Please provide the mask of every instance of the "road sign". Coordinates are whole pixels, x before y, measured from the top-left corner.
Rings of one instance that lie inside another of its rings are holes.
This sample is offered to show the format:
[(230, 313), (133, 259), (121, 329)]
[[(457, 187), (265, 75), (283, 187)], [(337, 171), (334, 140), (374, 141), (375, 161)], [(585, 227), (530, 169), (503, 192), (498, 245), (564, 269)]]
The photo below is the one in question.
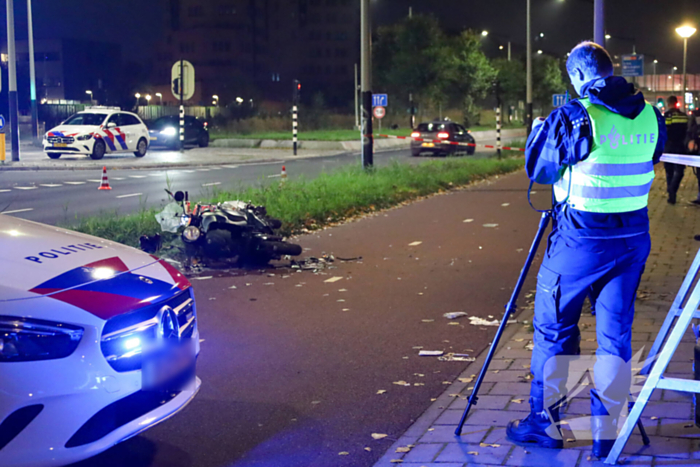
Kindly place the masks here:
[(566, 94), (553, 94), (552, 97), (552, 106), (556, 108), (564, 106), (566, 103)]
[(376, 106), (373, 110), (373, 114), (375, 118), (381, 119), (386, 115), (386, 111), (385, 107), (380, 106)]
[(175, 62), (171, 69), (172, 85), (172, 93), (176, 99), (180, 100), (180, 92), (181, 94), (183, 83), (184, 85), (184, 95), (182, 96), (183, 100), (187, 100), (193, 97), (195, 90), (195, 74), (193, 65), (188, 61), (184, 60), (182, 66), (184, 77), (184, 81), (180, 75), (181, 67), (181, 62), (179, 61)]
[(627, 77), (639, 77), (644, 76), (644, 55), (639, 55), (634, 54), (630, 55), (622, 55), (622, 76)]
[(388, 106), (388, 95), (386, 94), (373, 94), (372, 97), (372, 103), (373, 107), (379, 107), (377, 106), (386, 107)]
[(4, 132), (4, 130), (6, 125), (6, 121), (4, 116), (2, 115), (0, 115), (0, 132)]

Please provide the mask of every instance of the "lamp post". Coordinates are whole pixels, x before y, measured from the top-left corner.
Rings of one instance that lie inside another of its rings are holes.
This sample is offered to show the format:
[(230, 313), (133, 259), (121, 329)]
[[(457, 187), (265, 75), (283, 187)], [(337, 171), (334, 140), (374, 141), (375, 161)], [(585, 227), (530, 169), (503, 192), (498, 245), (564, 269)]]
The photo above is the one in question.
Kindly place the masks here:
[(687, 84), (686, 68), (687, 60), (687, 46), (688, 38), (692, 36), (696, 32), (696, 28), (687, 25), (676, 28), (675, 30), (684, 40), (683, 68), (682, 95), (682, 107), (685, 112), (686, 108), (685, 96)]
[(91, 90), (87, 90), (84, 92), (90, 96), (90, 101), (91, 105), (94, 105), (93, 96), (93, 92)]
[(155, 93), (156, 97), (159, 97), (160, 102), (160, 106), (164, 105), (163, 104), (162, 99), (162, 93)]
[(658, 60), (655, 59), (653, 62), (653, 79), (652, 88), (655, 93), (657, 90), (657, 71), (656, 67), (658, 63)]
[(136, 102), (136, 106), (137, 110), (140, 102), (141, 94), (139, 93), (135, 93)]
[(145, 96), (145, 98), (147, 101), (147, 105), (150, 105), (150, 100), (151, 102), (152, 96), (149, 94)]

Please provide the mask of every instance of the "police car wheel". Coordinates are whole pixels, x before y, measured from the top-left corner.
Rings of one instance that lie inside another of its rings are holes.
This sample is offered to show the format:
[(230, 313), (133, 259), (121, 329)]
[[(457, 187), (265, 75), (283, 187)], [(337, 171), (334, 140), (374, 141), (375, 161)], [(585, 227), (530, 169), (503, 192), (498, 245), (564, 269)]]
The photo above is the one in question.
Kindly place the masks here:
[(47, 155), (49, 158), (54, 159), (58, 159), (61, 157), (61, 153), (49, 152), (48, 151)]
[(137, 151), (134, 152), (135, 156), (138, 157), (143, 157), (146, 155), (147, 151), (148, 145), (145, 139), (141, 138), (138, 142), (137, 147)]
[(89, 156), (94, 160), (98, 160), (103, 158), (105, 154), (106, 150), (106, 147), (104, 141), (100, 140), (96, 140), (94, 145), (92, 154)]

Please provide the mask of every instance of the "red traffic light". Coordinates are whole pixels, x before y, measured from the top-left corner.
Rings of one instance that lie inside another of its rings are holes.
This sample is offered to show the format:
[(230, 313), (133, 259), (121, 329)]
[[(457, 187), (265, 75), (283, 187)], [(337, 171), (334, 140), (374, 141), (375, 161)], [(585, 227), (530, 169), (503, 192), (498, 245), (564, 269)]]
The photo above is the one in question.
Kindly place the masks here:
[(297, 86), (297, 90), (300, 90), (301, 88), (301, 83), (298, 83)]

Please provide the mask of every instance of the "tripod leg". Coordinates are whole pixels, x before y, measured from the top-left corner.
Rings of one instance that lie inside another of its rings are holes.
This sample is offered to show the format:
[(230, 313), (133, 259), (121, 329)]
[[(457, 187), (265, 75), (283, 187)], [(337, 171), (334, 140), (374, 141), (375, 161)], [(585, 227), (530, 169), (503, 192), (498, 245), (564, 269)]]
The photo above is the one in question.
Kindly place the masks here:
[(478, 392), (497, 348), (510, 316), (516, 310), (516, 303), (518, 298), (543, 236), (551, 218), (551, 212), (547, 211), (542, 214), (537, 232), (530, 249), (528, 255), (510, 299), (506, 306), (506, 310), (490, 348), (483, 366), (469, 398), (467, 406), (455, 431), (455, 435), (460, 436), (471, 406), (476, 404), (478, 400)]

